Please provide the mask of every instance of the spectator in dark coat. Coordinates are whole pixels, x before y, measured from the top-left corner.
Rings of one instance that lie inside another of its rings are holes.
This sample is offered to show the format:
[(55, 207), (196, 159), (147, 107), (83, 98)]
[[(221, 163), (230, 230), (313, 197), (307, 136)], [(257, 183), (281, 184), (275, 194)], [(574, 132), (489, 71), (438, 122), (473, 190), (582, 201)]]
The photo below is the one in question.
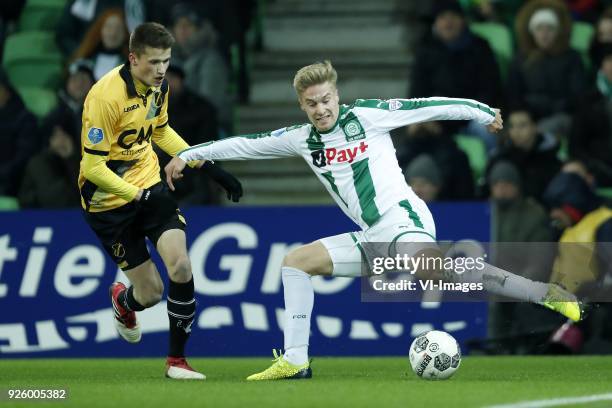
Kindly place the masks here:
[[(173, 127), (190, 146), (216, 140), (219, 132), (216, 109), (209, 101), (191, 92), (185, 85), (185, 73), (180, 65), (173, 61), (165, 74), (169, 84), (169, 102), (168, 113)], [(197, 205), (217, 203), (217, 195), (212, 188), (210, 180), (199, 172), (187, 169), (181, 182), (176, 185), (175, 196), (182, 205)], [(163, 169), (171, 158), (159, 148), (154, 147), (160, 161), (160, 167), (163, 180), (165, 176)]]
[(585, 71), (580, 55), (575, 50), (568, 48), (571, 29), (571, 17), (565, 4), (560, 0), (534, 0), (524, 4), (517, 17), (515, 29), (518, 37), (519, 51), (510, 68), (508, 82), (508, 93), (511, 106), (526, 106), (536, 117), (540, 129), (554, 133), (558, 137), (566, 137), (568, 133), (575, 101), (584, 91), (586, 83)]
[(66, 79), (64, 87), (58, 91), (58, 106), (48, 115), (51, 117), (61, 117), (64, 115), (69, 115), (74, 123), (76, 129), (80, 130), (82, 126), (82, 116), (84, 100), (95, 81), (93, 74), (93, 65), (91, 61), (85, 60), (78, 60), (68, 66), (68, 75)]
[(468, 28), (460, 6), (455, 2), (447, 0), (437, 5), (432, 31), (419, 48), (416, 53), (411, 75), (409, 96), (414, 97), (428, 97), (434, 95), (475, 99), (493, 106), (498, 106), (500, 99), (500, 93), (501, 87), (499, 69), (493, 53), (485, 40), (472, 34)]
[(180, 3), (172, 7), (172, 16), (173, 20), (172, 31), (176, 41), (173, 51), (172, 59), (182, 66), (185, 73), (185, 86), (200, 97), (208, 99), (217, 109), (220, 125), (227, 133), (231, 135), (232, 115), (232, 98), (229, 92), (229, 70), (226, 63), (215, 47), (218, 35), (211, 23), (203, 19), (191, 5)]
[[(492, 106), (499, 106), (501, 99), (501, 83), (499, 67), (487, 41), (472, 34), (468, 27), (460, 5), (454, 0), (443, 0), (435, 3), (432, 29), (416, 52), (410, 78), (410, 97), (428, 97), (434, 95), (443, 95), (448, 97), (467, 98), (478, 100)], [(484, 127), (472, 122), (466, 127), (465, 122), (445, 121), (442, 126), (447, 134), (453, 134), (459, 132), (474, 135), (482, 138), (489, 150), (495, 146), (496, 138), (487, 132)]]
[(33, 154), (39, 150), (39, 137), (36, 118), (26, 108), (21, 98), (11, 86), (5, 73), (0, 68), (0, 195), (16, 196), (26, 163)]
[(507, 141), (491, 159), (488, 164), (486, 172), (489, 175), (492, 168), (498, 161), (505, 160), (514, 164), (521, 172), (521, 180), (525, 196), (532, 197), (537, 200), (541, 200), (542, 193), (550, 181), (560, 169), (561, 164), (557, 157), (558, 145), (556, 140), (551, 134), (539, 132), (532, 116), (526, 109), (518, 109), (511, 112), (507, 117), (506, 124), (508, 135)]
[(587, 162), (597, 181), (600, 186), (612, 187), (612, 63), (612, 43), (598, 49), (598, 60), (594, 61), (598, 69), (594, 86), (583, 97), (576, 114), (574, 118), (569, 140), (569, 154), (571, 158)]
[(20, 189), (18, 199), (21, 208), (67, 208), (80, 206), (79, 192), (76, 183), (79, 173), (80, 151), (79, 135), (81, 130), (76, 128), (73, 118), (68, 112), (57, 112), (47, 118), (43, 128), (48, 139), (48, 148), (37, 154), (29, 160)]

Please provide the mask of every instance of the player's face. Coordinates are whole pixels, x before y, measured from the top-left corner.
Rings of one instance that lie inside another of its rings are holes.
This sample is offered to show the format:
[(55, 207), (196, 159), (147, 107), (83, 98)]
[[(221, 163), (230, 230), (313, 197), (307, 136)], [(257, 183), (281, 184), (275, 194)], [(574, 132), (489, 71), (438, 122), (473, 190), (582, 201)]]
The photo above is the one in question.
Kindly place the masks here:
[(339, 99), (337, 90), (335, 86), (329, 82), (314, 85), (307, 88), (302, 93), (299, 98), (300, 107), (307, 115), (310, 121), (318, 131), (329, 131), (335, 124), (339, 114)]
[(152, 48), (147, 46), (144, 51), (139, 55), (130, 52), (129, 57), (131, 65), (131, 72), (134, 77), (143, 83), (148, 86), (158, 87), (161, 85), (169, 65), (171, 50), (170, 48), (166, 49)]

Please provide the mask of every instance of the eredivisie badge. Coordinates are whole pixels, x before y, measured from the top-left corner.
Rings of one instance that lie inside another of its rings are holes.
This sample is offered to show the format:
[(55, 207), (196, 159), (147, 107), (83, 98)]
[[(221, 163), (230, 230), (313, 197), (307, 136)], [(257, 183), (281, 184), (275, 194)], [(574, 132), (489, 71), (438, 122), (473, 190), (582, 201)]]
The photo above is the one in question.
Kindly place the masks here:
[(99, 143), (103, 140), (104, 136), (103, 130), (101, 128), (93, 127), (89, 129), (87, 136), (90, 142), (95, 145)]

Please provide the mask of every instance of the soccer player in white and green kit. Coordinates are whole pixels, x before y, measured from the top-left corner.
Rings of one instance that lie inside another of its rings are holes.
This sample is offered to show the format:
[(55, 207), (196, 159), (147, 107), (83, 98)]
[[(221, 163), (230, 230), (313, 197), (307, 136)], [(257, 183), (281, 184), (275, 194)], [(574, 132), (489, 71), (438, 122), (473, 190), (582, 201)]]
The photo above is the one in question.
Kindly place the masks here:
[[(293, 84), (302, 110), (306, 112), (310, 123), (283, 128), (271, 132), (240, 136), (194, 146), (179, 153), (165, 168), (168, 185), (174, 190), (173, 181), (180, 178), (186, 162), (198, 160), (229, 160), (268, 159), (292, 156), (302, 156), (341, 209), (359, 226), (361, 230), (324, 238), (293, 250), (284, 257), (281, 273), (285, 299), (284, 354), (276, 356), (273, 365), (259, 373), (249, 376), (247, 380), (265, 380), (312, 377), (308, 354), (311, 313), (313, 308), (314, 295), (311, 277), (315, 275), (356, 277), (361, 275), (362, 258), (359, 245), (368, 242), (434, 243), (436, 238), (434, 221), (428, 208), (406, 183), (397, 161), (389, 131), (406, 125), (435, 120), (476, 120), (494, 133), (503, 127), (500, 111), (474, 100), (438, 97), (418, 99), (356, 100), (352, 105), (340, 105), (336, 85), (337, 75), (329, 60), (304, 67), (296, 73)], [(500, 278), (487, 280), (486, 289), (494, 294), (542, 304), (574, 320), (580, 320), (582, 312), (580, 303), (557, 285), (532, 281), (487, 264), (485, 269), (471, 279), (481, 280), (483, 272)]]

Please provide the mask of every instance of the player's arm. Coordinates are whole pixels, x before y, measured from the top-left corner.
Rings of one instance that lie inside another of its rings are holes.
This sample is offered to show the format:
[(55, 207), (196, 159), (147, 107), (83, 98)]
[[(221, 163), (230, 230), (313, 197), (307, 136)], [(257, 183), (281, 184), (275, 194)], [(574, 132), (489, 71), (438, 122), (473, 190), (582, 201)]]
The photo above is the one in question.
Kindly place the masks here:
[(359, 100), (355, 102), (355, 109), (362, 112), (366, 117), (370, 118), (375, 125), (384, 129), (389, 130), (409, 125), (428, 121), (447, 120), (474, 120), (483, 125), (487, 125), (490, 131), (496, 132), (502, 128), (503, 123), (499, 109), (494, 109), (483, 103), (471, 99), (436, 97), (430, 98), (401, 99), (381, 100)]
[(284, 128), (273, 131), (247, 135), (242, 135), (216, 141), (208, 142), (194, 146), (179, 152), (178, 157), (185, 161), (198, 160), (218, 160), (222, 161), (231, 160), (270, 159), (294, 156), (298, 155), (293, 136), (293, 131), (288, 131)]
[[(168, 123), (167, 104), (168, 98), (166, 98), (157, 125), (154, 130), (152, 137), (153, 141), (163, 150), (171, 156), (174, 157), (180, 152), (190, 147), (184, 140)], [(225, 189), (228, 198), (235, 202), (238, 202), (243, 193), (242, 186), (238, 179), (228, 172), (211, 162), (205, 162), (200, 159), (195, 161), (189, 161), (186, 165), (204, 170), (206, 174)]]
[(208, 142), (188, 148), (180, 152), (165, 168), (167, 181), (170, 188), (174, 190), (173, 180), (181, 178), (185, 163), (194, 160), (204, 160), (208, 161), (225, 160), (270, 159), (300, 155), (295, 139), (300, 129), (283, 128), (275, 131), (249, 135), (237, 136), (217, 141)]
[(116, 195), (129, 202), (135, 199), (140, 193), (139, 187), (127, 182), (108, 168), (106, 163), (109, 159), (111, 144), (110, 140), (117, 120), (118, 110), (113, 108), (109, 102), (93, 97), (85, 101), (83, 116), (83, 125), (81, 138), (83, 147), (82, 158), (80, 165), (84, 177), (106, 192)]

